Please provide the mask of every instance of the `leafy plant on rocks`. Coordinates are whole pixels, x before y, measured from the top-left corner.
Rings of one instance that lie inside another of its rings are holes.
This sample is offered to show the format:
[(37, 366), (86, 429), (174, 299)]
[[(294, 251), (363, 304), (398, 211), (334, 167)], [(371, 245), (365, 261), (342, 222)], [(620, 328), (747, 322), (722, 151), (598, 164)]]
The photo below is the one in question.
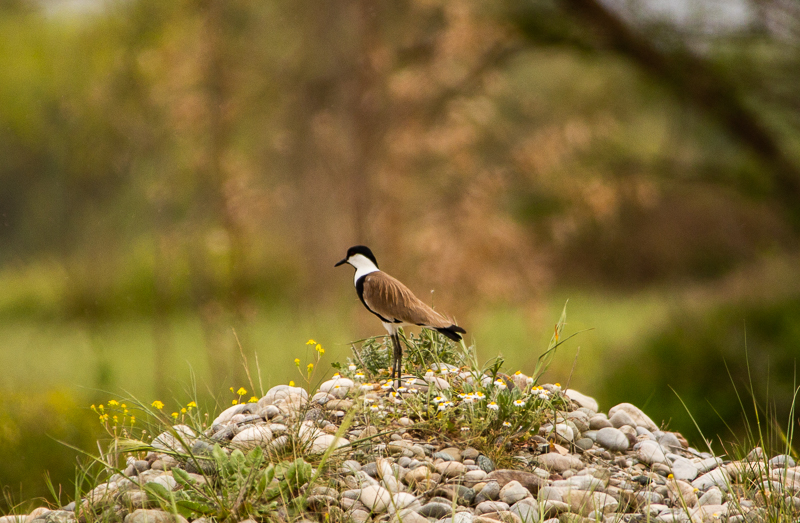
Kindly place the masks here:
[(218, 521), (234, 520), (249, 517), (265, 518), (276, 513), (280, 503), (295, 512), (302, 510), (301, 488), (312, 479), (312, 466), (301, 458), (290, 462), (286, 461), (275, 464), (268, 463), (261, 447), (257, 447), (245, 454), (237, 448), (228, 454), (217, 444), (211, 453), (216, 467), (213, 481), (199, 482), (181, 468), (172, 468), (172, 476), (182, 488), (175, 491), (169, 490), (159, 483), (150, 482), (144, 486), (149, 498), (166, 511), (180, 514), (187, 518), (212, 517)]

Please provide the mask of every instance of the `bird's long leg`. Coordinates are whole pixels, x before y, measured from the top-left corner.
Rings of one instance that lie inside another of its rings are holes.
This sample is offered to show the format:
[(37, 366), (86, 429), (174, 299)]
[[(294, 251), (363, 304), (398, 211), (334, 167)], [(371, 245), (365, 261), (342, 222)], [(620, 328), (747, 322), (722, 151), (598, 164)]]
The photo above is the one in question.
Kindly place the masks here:
[[(401, 373), (402, 365), (401, 367), (402, 357), (402, 346), (401, 348), (399, 337), (396, 331), (392, 336), (394, 347), (394, 360), (392, 376), (392, 384), (396, 389), (400, 387), (399, 383), (401, 378)], [(396, 375), (396, 381), (394, 380)]]

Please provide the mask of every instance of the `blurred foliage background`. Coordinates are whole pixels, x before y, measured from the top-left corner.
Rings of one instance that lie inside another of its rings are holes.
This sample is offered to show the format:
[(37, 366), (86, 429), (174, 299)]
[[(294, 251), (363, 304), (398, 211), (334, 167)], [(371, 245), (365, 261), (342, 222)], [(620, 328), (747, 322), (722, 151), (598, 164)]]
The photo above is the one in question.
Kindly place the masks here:
[(44, 470), (68, 492), (77, 454), (57, 441), (92, 451), (101, 429), (88, 405), (118, 396), (164, 400), (169, 410), (194, 398), (224, 407), (228, 388), (244, 385), (243, 357), (264, 388), (296, 378), (293, 362), (311, 336), (325, 345), (330, 362), (348, 355), (349, 341), (383, 332), (354, 296), (350, 271), (332, 269), (351, 244), (372, 246), (383, 268), (403, 280), (420, 296), (460, 320), (485, 360), (502, 352), (511, 368), (532, 369), (567, 298), (570, 330), (592, 329), (563, 351), (547, 377), (599, 398), (603, 411), (622, 400), (634, 403), (702, 447), (702, 441), (680, 400), (685, 401), (715, 448), (743, 430), (743, 414), (735, 393), (754, 396), (786, 428), (800, 343), (800, 5), (791, 0), (499, 0), (308, 1), (180, 0), (0, 0), (0, 450), (3, 510), (45, 493)]

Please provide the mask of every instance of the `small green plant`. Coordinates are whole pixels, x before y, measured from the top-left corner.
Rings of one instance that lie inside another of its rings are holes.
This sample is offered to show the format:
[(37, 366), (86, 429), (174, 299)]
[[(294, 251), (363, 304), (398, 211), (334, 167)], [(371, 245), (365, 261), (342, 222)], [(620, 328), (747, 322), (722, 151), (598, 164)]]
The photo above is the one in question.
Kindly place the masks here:
[(166, 511), (179, 514), (192, 519), (203, 516), (212, 517), (218, 521), (237, 520), (247, 517), (266, 518), (278, 510), (278, 500), (283, 500), (294, 512), (301, 511), (304, 507), (290, 501), (300, 499), (301, 488), (312, 479), (312, 466), (301, 458), (290, 462), (286, 461), (275, 464), (269, 464), (263, 451), (259, 446), (244, 454), (239, 448), (227, 454), (218, 444), (212, 450), (215, 474), (213, 482), (200, 481), (180, 468), (172, 468), (173, 476), (182, 489), (175, 491), (167, 490), (162, 484), (151, 482), (145, 485), (148, 497)]

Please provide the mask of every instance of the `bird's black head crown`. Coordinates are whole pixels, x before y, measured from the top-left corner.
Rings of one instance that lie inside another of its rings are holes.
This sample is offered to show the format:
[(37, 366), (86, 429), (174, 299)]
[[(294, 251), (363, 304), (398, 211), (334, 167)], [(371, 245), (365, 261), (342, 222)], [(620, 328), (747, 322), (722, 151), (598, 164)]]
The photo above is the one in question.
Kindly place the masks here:
[(371, 250), (367, 247), (362, 245), (358, 245), (349, 248), (347, 252), (347, 259), (357, 254), (361, 254), (371, 260), (376, 266), (378, 265), (375, 257)]
[(371, 260), (375, 264), (376, 268), (378, 265), (375, 257), (371, 250), (367, 247), (362, 245), (359, 245), (348, 248), (346, 257), (335, 265), (337, 266), (347, 262), (351, 257), (360, 254)]

